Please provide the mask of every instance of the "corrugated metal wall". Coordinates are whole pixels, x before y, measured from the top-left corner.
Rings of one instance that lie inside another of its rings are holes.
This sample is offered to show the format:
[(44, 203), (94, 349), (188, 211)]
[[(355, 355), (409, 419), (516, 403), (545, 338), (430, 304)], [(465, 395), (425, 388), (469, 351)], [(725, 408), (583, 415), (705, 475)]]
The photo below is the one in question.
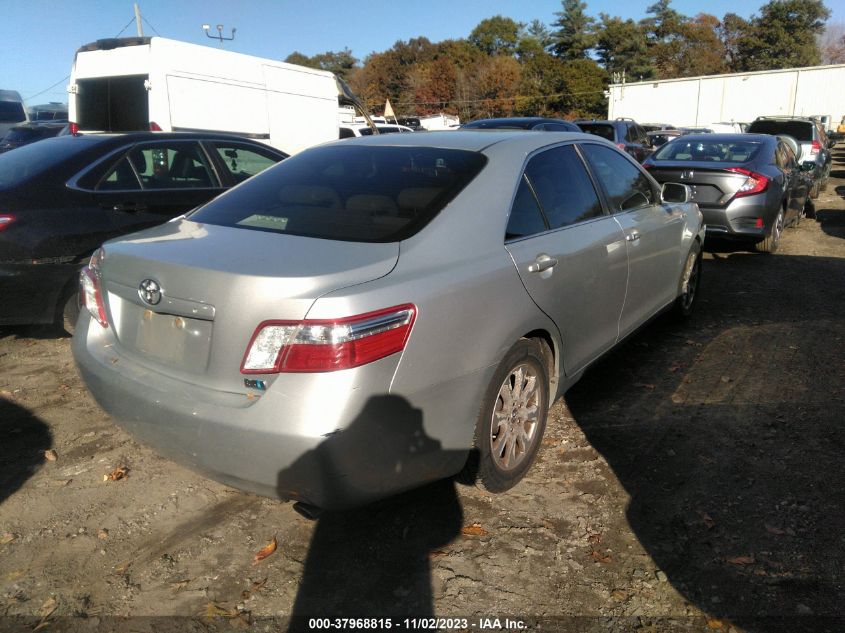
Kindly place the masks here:
[(747, 122), (764, 115), (831, 115), (834, 128), (845, 114), (845, 64), (787, 70), (731, 74), (695, 78), (611, 85), (608, 109), (608, 118), (629, 117), (641, 122), (660, 122), (678, 125), (701, 126), (717, 122), (738, 121)]

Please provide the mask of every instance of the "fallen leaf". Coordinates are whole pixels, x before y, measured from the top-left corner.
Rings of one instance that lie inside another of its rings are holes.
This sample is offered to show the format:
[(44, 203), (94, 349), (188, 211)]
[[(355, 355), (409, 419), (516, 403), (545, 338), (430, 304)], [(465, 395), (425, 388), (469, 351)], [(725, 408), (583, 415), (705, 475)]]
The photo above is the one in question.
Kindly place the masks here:
[(250, 588), (242, 592), (242, 599), (245, 600), (249, 599), (252, 594), (257, 592), (261, 590), (267, 582), (268, 578), (266, 577), (259, 581), (255, 581), (251, 584)]
[(786, 530), (781, 529), (770, 525), (765, 523), (765, 527), (766, 531), (772, 534), (777, 535), (783, 535), (787, 533)]
[(753, 555), (747, 555), (745, 556), (739, 556), (727, 559), (727, 562), (731, 564), (743, 566), (753, 564), (757, 561)]
[(187, 587), (190, 582), (190, 578), (178, 581), (172, 582), (170, 584), (171, 589), (175, 591), (179, 591), (184, 588)]
[(250, 613), (246, 611), (240, 612), (230, 620), (230, 625), (232, 629), (248, 630), (251, 628), (252, 624)]
[(127, 478), (128, 476), (129, 469), (121, 466), (116, 468), (110, 473), (103, 476), (103, 481), (118, 481)]
[(612, 557), (609, 555), (603, 555), (594, 549), (590, 554), (591, 558), (599, 562), (606, 564), (612, 562)]
[(643, 388), (647, 390), (652, 390), (656, 389), (654, 384), (646, 383), (635, 383), (634, 386)]
[(210, 602), (205, 606), (204, 615), (207, 617), (212, 618), (216, 617), (231, 618), (237, 617), (239, 613), (236, 608), (228, 608), (216, 602)]
[(52, 480), (51, 482), (53, 486), (58, 487), (62, 487), (66, 486), (73, 481), (71, 480), (73, 479), (67, 479), (63, 480)]
[(109, 537), (109, 533), (108, 529), (103, 528), (99, 530), (97, 535), (100, 540), (107, 540)]
[(723, 375), (720, 379), (722, 383), (728, 383), (732, 382), (733, 379), (729, 376)]
[(483, 536), (487, 534), (487, 531), (478, 523), (474, 523), (467, 526), (462, 527), (461, 533), (466, 536)]
[(114, 567), (115, 574), (121, 575), (127, 572), (132, 564), (131, 560)]
[(57, 453), (54, 449), (49, 449), (44, 452), (44, 457), (49, 461), (56, 461), (58, 457)]
[(602, 539), (602, 534), (600, 533), (591, 533), (593, 534), (589, 534), (587, 541), (592, 544), (597, 544), (601, 543)]
[(721, 620), (710, 618), (707, 621), (707, 627), (710, 629), (720, 630), (724, 629), (724, 624)]
[(50, 596), (52, 597), (47, 598), (41, 606), (38, 613), (41, 618), (44, 619), (48, 618), (56, 609), (58, 605), (54, 597)]
[(443, 557), (448, 555), (448, 553), (442, 550), (435, 550), (430, 552), (428, 556), (429, 560), (435, 560)]
[(5, 545), (15, 540), (17, 535), (8, 532), (1, 535), (0, 538), (0, 545)]
[(716, 525), (716, 522), (705, 512), (699, 510), (698, 513), (702, 520), (706, 528), (709, 530), (713, 529)]
[(276, 551), (278, 543), (275, 535), (272, 540), (263, 548), (260, 551), (256, 553), (253, 559), (253, 565), (254, 565), (270, 556)]

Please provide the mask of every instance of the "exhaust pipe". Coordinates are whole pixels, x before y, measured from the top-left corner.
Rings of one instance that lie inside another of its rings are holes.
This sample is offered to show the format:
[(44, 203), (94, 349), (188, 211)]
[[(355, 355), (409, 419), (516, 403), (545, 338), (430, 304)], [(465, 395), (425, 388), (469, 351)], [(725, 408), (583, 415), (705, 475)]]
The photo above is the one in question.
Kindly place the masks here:
[(314, 521), (320, 518), (323, 512), (323, 509), (311, 504), (300, 501), (293, 504), (293, 509), (299, 514), (305, 518)]

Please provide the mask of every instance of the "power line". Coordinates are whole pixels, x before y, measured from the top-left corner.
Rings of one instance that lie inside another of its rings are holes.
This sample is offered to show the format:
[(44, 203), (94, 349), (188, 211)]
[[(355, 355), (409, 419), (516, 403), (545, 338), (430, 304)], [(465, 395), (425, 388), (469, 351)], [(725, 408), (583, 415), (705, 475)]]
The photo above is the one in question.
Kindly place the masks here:
[(134, 22), (135, 22), (135, 18), (134, 17), (130, 19), (130, 21), (113, 37), (117, 38), (118, 37), (125, 32), (128, 27)]
[(153, 31), (157, 35), (161, 37), (160, 33), (157, 30), (146, 18), (142, 16), (142, 18), (143, 22), (147, 24)]

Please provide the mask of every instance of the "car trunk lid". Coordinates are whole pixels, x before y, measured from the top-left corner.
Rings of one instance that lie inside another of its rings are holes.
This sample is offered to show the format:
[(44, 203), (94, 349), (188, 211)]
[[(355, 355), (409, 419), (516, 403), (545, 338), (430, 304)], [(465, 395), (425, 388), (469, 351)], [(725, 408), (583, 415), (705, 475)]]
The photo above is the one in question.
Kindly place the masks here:
[(114, 328), (118, 350), (177, 378), (227, 390), (243, 389), (243, 377), (239, 374), (240, 363), (255, 327), (264, 320), (297, 320), (305, 318), (314, 300), (326, 293), (388, 275), (397, 261), (399, 249), (396, 243), (373, 244), (332, 241), (204, 224), (180, 219), (105, 245), (105, 254), (100, 265), (110, 325)]
[(659, 183), (675, 182), (687, 185), (691, 188), (691, 201), (698, 203), (702, 207), (726, 207), (747, 180), (748, 175), (728, 170), (738, 168), (743, 168), (743, 163), (726, 163), (719, 166), (692, 164), (688, 161), (662, 161), (648, 165), (648, 171)]

